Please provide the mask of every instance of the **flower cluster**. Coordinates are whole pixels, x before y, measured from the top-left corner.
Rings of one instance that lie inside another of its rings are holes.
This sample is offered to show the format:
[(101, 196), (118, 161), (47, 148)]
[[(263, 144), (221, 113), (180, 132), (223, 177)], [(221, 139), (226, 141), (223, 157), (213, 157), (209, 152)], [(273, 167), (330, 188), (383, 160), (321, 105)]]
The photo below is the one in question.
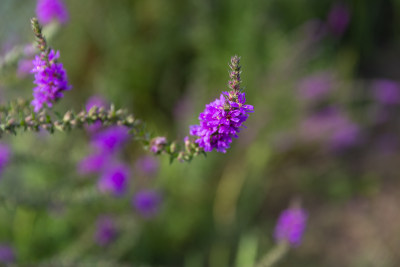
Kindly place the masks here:
[(31, 72), (35, 74), (35, 78), (34, 82), (37, 86), (33, 90), (33, 94), (34, 98), (31, 104), (34, 106), (34, 111), (38, 112), (43, 106), (45, 103), (48, 107), (52, 107), (52, 104), (60, 98), (63, 97), (63, 91), (69, 90), (71, 87), (68, 83), (67, 76), (62, 63), (58, 63), (57, 60), (59, 57), (59, 53), (51, 49), (48, 53), (48, 51), (41, 52), (41, 54), (36, 56), (33, 62), (34, 67)]
[(237, 138), (241, 128), (248, 117), (250, 112), (253, 112), (254, 109), (252, 105), (246, 105), (245, 93), (240, 91), (240, 73), (239, 58), (235, 56), (231, 60), (231, 64), (230, 66), (232, 70), (230, 74), (231, 79), (229, 82), (229, 86), (232, 90), (228, 92), (222, 92), (219, 98), (207, 105), (204, 111), (199, 115), (200, 125), (193, 125), (190, 129), (190, 134), (198, 137), (195, 142), (207, 152), (211, 152), (214, 148), (219, 152), (225, 153), (229, 147), (233, 137)]
[(278, 242), (287, 242), (292, 245), (296, 246), (300, 245), (303, 234), (306, 226), (307, 216), (306, 212), (300, 208), (290, 208), (283, 211), (280, 216), (277, 223), (274, 234), (275, 240)]

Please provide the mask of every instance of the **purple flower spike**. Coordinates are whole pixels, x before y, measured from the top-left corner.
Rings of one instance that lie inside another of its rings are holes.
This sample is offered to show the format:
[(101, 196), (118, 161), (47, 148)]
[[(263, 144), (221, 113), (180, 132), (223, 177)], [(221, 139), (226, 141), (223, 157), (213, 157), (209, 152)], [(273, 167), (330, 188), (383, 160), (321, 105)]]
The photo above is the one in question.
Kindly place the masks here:
[(97, 220), (96, 227), (95, 240), (97, 244), (101, 246), (105, 246), (109, 244), (113, 241), (114, 241), (117, 235), (117, 231), (114, 222), (111, 217), (107, 216), (102, 216)]
[(52, 107), (53, 103), (59, 99), (63, 97), (63, 91), (70, 90), (72, 86), (68, 85), (67, 76), (62, 63), (58, 63), (57, 60), (59, 57), (59, 52), (55, 52), (54, 50), (50, 50), (47, 56), (45, 52), (43, 52), (36, 56), (33, 62), (34, 67), (31, 72), (35, 74), (35, 78), (34, 83), (38, 86), (33, 89), (33, 95), (34, 99), (31, 103), (34, 107), (34, 111), (38, 112), (43, 106), (45, 103), (48, 107)]
[(93, 137), (92, 144), (95, 148), (98, 148), (101, 152), (106, 153), (114, 152), (122, 148), (124, 144), (128, 141), (130, 137), (129, 130), (127, 127), (123, 126), (113, 126), (109, 128), (108, 128), (101, 132), (100, 132)]
[(398, 83), (390, 80), (381, 79), (383, 80), (376, 80), (373, 84), (373, 93), (376, 100), (382, 104), (390, 105), (399, 104), (400, 102), (400, 87)]
[(1, 144), (0, 145), (0, 173), (8, 163), (10, 159), (11, 154), (11, 150), (10, 149), (7, 145)]
[(199, 137), (195, 142), (207, 152), (211, 152), (214, 148), (219, 152), (225, 153), (227, 148), (229, 147), (233, 137), (237, 138), (241, 128), (248, 117), (248, 113), (253, 112), (254, 109), (252, 105), (245, 105), (245, 93), (237, 93), (237, 102), (230, 100), (235, 96), (231, 93), (223, 92), (219, 98), (207, 105), (205, 110), (199, 115), (200, 125), (191, 126), (190, 130), (190, 134)]
[(293, 246), (297, 246), (300, 245), (303, 234), (306, 226), (307, 216), (306, 212), (300, 208), (290, 208), (283, 211), (280, 216), (277, 223), (274, 234), (274, 237), (277, 242), (287, 242)]
[(98, 187), (101, 192), (107, 193), (111, 193), (116, 196), (120, 196), (125, 193), (129, 177), (130, 172), (128, 167), (124, 165), (120, 164), (109, 168), (104, 173), (100, 178), (98, 182)]
[(161, 196), (157, 191), (151, 190), (144, 190), (139, 192), (133, 197), (132, 202), (133, 205), (136, 209), (143, 217), (148, 218), (154, 217), (154, 216), (158, 214), (160, 205), (162, 200)]
[(15, 260), (15, 254), (13, 249), (8, 245), (4, 244), (0, 244), (0, 262), (5, 264), (9, 264), (14, 262)]
[(90, 155), (81, 160), (79, 164), (78, 165), (78, 171), (79, 173), (84, 175), (88, 174), (92, 174), (100, 172), (105, 169), (106, 164), (109, 163), (110, 159), (108, 154), (93, 154), (95, 155)]
[(43, 24), (48, 24), (54, 19), (64, 24), (69, 21), (69, 15), (65, 5), (64, 4), (61, 0), (38, 0), (36, 10), (37, 16), (39, 21)]
[(329, 27), (334, 35), (339, 36), (341, 36), (346, 30), (350, 20), (350, 13), (347, 5), (346, 5), (342, 3), (336, 3), (332, 8), (328, 16), (328, 23)]

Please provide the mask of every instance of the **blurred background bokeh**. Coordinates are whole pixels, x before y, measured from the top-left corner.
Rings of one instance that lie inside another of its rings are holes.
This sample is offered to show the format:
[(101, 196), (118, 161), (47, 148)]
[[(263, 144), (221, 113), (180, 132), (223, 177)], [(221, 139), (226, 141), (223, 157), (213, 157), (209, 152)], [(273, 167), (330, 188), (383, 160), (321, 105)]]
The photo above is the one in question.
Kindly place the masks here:
[[(127, 109), (145, 121), (152, 132), (180, 141), (189, 133), (189, 126), (198, 123), (198, 114), (227, 87), (230, 56), (241, 55), (243, 85), (248, 103), (256, 107), (239, 136), (226, 154), (214, 152), (195, 158), (190, 164), (175, 162), (170, 166), (168, 156), (151, 157), (138, 143), (128, 142), (117, 156), (129, 169), (128, 190), (118, 197), (97, 190), (98, 176), (81, 170), (78, 165), (91, 151), (89, 131), (76, 130), (68, 133), (26, 133), (2, 137), (1, 144), (7, 147), (8, 164), (1, 164), (0, 197), (0, 254), (14, 253), (13, 261), (16, 265), (83, 266), (176, 266), (198, 267), (252, 266), (274, 247), (273, 231), (279, 214), (295, 200), (308, 212), (307, 226), (301, 246), (293, 248), (277, 266), (400, 266), (400, 179), (398, 170), (400, 159), (400, 34), (400, 0), (365, 1), (273, 0), (168, 1), (156, 0), (64, 0), (70, 17), (48, 41), (59, 53), (73, 88), (54, 108), (61, 112), (83, 109), (90, 97), (97, 96)], [(31, 43), (34, 39), (30, 29), (30, 18), (35, 16), (36, 0), (0, 0), (0, 56), (5, 56), (14, 46)], [(26, 57), (2, 69), (0, 75), (0, 102), (32, 95), (33, 77), (28, 71), (31, 58)]]

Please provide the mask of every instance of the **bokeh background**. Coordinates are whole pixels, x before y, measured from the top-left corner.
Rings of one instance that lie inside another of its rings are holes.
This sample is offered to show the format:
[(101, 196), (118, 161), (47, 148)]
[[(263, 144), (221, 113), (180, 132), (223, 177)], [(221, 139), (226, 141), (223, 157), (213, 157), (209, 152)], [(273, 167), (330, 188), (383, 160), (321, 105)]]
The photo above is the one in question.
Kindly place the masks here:
[[(181, 141), (189, 132), (189, 125), (198, 123), (198, 114), (227, 87), (230, 56), (241, 55), (243, 84), (248, 102), (256, 108), (239, 137), (226, 154), (213, 152), (183, 164), (175, 161), (171, 166), (167, 156), (145, 158), (152, 167), (147, 169), (142, 156), (149, 155), (135, 142), (128, 143), (118, 157), (130, 167), (129, 188), (123, 196), (115, 197), (97, 191), (98, 175), (82, 175), (77, 166), (91, 151), (88, 131), (75, 130), (67, 133), (20, 133), (16, 136), (3, 136), (0, 143), (11, 148), (10, 161), (2, 169), (0, 181), (0, 243), (14, 250), (15, 265), (60, 266), (199, 266), (252, 266), (275, 246), (273, 232), (278, 215), (293, 202), (300, 202), (309, 215), (302, 245), (292, 249), (277, 266), (400, 266), (400, 193), (398, 168), (400, 159), (399, 119), (400, 107), (400, 50), (398, 29), (400, 25), (400, 0), (367, 1), (266, 0), (174, 1), (150, 0), (65, 0), (70, 19), (49, 40), (50, 45), (61, 52), (61, 58), (73, 88), (54, 109), (61, 112), (83, 109), (90, 96), (96, 95), (127, 109), (146, 122), (151, 132)], [(36, 0), (1, 0), (0, 5), (0, 50), (3, 57), (16, 45), (33, 42), (29, 19), (35, 15)], [(25, 71), (20, 61), (1, 70), (0, 101), (4, 103), (18, 97), (31, 98), (33, 76)], [(132, 198), (143, 190), (152, 190), (159, 195), (156, 212), (149, 217), (132, 204)]]

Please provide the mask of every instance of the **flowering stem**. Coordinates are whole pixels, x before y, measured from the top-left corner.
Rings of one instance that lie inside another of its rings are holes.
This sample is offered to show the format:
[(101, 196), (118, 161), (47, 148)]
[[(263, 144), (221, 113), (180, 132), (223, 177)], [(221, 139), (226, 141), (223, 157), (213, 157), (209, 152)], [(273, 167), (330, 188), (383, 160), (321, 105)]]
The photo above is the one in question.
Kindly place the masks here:
[(271, 250), (264, 256), (256, 266), (257, 267), (269, 267), (273, 266), (286, 255), (290, 248), (289, 244), (286, 242), (280, 242)]

